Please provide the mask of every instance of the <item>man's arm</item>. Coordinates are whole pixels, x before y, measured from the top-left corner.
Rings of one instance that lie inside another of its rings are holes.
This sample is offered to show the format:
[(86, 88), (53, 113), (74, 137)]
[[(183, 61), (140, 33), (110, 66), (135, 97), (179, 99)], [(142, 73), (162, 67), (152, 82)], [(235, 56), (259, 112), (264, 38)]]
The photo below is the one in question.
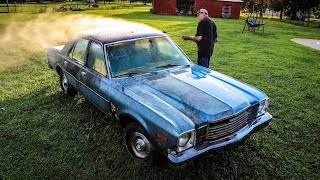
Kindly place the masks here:
[(202, 36), (183, 36), (182, 38), (185, 40), (190, 40), (197, 41), (201, 41), (202, 40)]
[(203, 21), (201, 21), (198, 23), (196, 35), (194, 36), (183, 36), (182, 38), (185, 40), (191, 40), (197, 42), (201, 41), (203, 36), (205, 27), (204, 27), (205, 25)]
[(213, 22), (213, 37), (214, 43), (218, 42), (217, 28), (215, 22)]

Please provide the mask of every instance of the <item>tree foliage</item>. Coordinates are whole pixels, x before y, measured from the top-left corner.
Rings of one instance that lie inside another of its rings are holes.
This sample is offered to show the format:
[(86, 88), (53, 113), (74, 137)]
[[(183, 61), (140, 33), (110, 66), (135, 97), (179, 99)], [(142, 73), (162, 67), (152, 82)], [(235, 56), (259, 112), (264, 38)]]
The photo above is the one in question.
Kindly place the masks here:
[(297, 13), (299, 12), (302, 14), (310, 13), (312, 11), (316, 12), (314, 11), (319, 8), (320, 4), (320, 0), (244, 0), (243, 7), (243, 8), (248, 9), (251, 13), (253, 10), (253, 6), (255, 10), (256, 11), (254, 12), (259, 11), (262, 17), (262, 13), (266, 8), (267, 7), (272, 10), (281, 12), (281, 18), (284, 11), (286, 11), (288, 16), (292, 19), (296, 19)]

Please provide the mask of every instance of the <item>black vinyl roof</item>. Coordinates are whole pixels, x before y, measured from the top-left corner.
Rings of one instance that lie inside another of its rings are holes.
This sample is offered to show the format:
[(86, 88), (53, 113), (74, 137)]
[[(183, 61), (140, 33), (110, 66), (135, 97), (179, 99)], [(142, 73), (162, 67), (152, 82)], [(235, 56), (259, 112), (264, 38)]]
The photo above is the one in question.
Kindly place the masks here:
[(97, 28), (79, 32), (80, 37), (86, 37), (100, 42), (104, 44), (106, 44), (120, 41), (124, 41), (132, 39), (144, 38), (158, 36), (166, 36), (166, 34), (160, 31), (150, 27), (146, 26), (146, 28), (144, 28), (138, 27), (140, 28), (133, 27), (129, 27), (125, 29), (117, 29), (117, 30), (105, 28)]

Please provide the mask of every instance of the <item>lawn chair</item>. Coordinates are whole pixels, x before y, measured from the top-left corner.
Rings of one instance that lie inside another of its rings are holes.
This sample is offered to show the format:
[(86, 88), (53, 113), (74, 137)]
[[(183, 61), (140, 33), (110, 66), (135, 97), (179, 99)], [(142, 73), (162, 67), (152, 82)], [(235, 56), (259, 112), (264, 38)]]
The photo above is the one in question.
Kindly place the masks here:
[(259, 30), (261, 26), (264, 33), (264, 24), (266, 24), (262, 21), (263, 22), (257, 22), (255, 18), (251, 17), (248, 18), (246, 18), (244, 27), (242, 32), (242, 34), (247, 26), (248, 31), (252, 31), (255, 32), (257, 28), (257, 30)]

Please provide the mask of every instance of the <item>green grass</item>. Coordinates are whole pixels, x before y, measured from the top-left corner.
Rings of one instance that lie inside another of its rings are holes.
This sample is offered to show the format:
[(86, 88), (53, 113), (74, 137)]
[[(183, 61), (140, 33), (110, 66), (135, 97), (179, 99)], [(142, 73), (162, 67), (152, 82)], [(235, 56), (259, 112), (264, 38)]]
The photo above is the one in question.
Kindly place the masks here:
[[(320, 137), (320, 90), (320, 51), (315, 50), (292, 42), (290, 38), (307, 38), (320, 39), (320, 30), (266, 19), (265, 33), (241, 32), (244, 24), (244, 20), (224, 19), (215, 19), (218, 29), (219, 38), (210, 66), (213, 69), (239, 79), (263, 90), (272, 99), (269, 111), (274, 117), (269, 126), (249, 138), (244, 145), (231, 150), (222, 152), (213, 157), (203, 158), (196, 160), (184, 169), (176, 169), (163, 165), (144, 164), (131, 158), (126, 150), (123, 140), (123, 131), (117, 122), (109, 119), (93, 105), (79, 94), (73, 98), (65, 96), (59, 88), (58, 75), (47, 67), (44, 50), (19, 47), (19, 38), (9, 46), (0, 46), (0, 108), (4, 108), (0, 113), (0, 179), (41, 179), (48, 178), (105, 179), (116, 178), (129, 179), (229, 179), (288, 179), (319, 179), (320, 157)], [(120, 18), (130, 21), (143, 23), (165, 31), (187, 54), (194, 62), (196, 58), (196, 46), (193, 42), (180, 40), (182, 35), (193, 35), (198, 21), (193, 17), (180, 17), (148, 14), (150, 7), (140, 7), (135, 9), (57, 13), (50, 14), (51, 17), (68, 17), (74, 14), (84, 14)], [(0, 14), (0, 36), (4, 35), (9, 24), (13, 22), (22, 25), (37, 18), (37, 14)]]

